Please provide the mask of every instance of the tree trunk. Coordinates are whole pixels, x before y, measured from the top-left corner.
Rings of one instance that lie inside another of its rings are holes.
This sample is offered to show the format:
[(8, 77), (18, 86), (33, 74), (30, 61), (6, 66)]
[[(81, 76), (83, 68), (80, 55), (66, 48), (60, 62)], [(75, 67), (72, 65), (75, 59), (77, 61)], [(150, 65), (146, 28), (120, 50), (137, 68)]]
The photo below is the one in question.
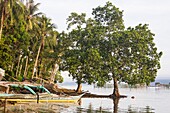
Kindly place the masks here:
[(23, 59), (22, 57), (20, 66), (19, 70), (19, 74), (18, 74), (20, 77), (22, 69), (23, 64), (22, 66), (23, 60)]
[(41, 58), (39, 54), (38, 63), (37, 61), (37, 66), (36, 79), (38, 77), (42, 77), (41, 73), (42, 69), (41, 71), (42, 60), (42, 56)]
[(5, 8), (4, 7), (6, 6), (1, 6), (3, 7), (2, 10), (1, 18), (0, 31), (0, 39), (1, 41), (3, 27), (4, 21), (4, 14)]
[(19, 55), (19, 57), (17, 67), (16, 73), (15, 77), (18, 77), (19, 68), (22, 55)]
[(54, 83), (56, 74), (59, 68), (58, 64), (54, 64), (50, 78), (50, 82), (53, 83)]
[[(37, 66), (39, 58), (40, 53), (42, 48), (43, 48), (44, 44), (44, 40), (45, 36), (46, 35), (42, 34), (42, 37), (40, 45), (38, 51), (35, 62), (32, 73), (32, 80), (34, 78), (35, 70), (36, 68), (36, 73), (37, 73)], [(38, 77), (37, 74), (36, 74), (36, 77)]]
[(40, 44), (38, 51), (34, 65), (32, 73), (32, 80), (33, 78), (36, 70), (37, 73), (37, 65), (40, 52), (41, 48), (41, 46)]
[(28, 67), (27, 69), (28, 66), (28, 56), (26, 56), (26, 60), (24, 72), (24, 78), (26, 78), (27, 72)]
[(82, 91), (82, 84), (80, 83), (78, 83), (78, 86), (76, 91), (77, 93), (81, 93)]
[(120, 97), (118, 86), (117, 79), (115, 76), (113, 80), (114, 84), (113, 97), (117, 97), (115, 98), (119, 97), (118, 98)]

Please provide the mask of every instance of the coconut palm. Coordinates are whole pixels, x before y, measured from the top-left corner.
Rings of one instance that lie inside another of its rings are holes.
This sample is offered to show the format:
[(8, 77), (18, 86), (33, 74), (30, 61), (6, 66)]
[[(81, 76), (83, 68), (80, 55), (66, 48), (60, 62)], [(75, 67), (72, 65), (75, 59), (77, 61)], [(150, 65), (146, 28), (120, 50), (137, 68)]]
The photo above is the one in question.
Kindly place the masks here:
[(9, 21), (10, 19), (10, 24), (13, 24), (14, 23), (14, 19), (19, 19), (21, 15), (19, 16), (18, 17), (19, 12), (21, 14), (23, 14), (24, 10), (24, 6), (22, 2), (19, 0), (0, 0), (0, 40), (1, 40), (3, 28), (6, 20), (7, 20)]
[[(42, 15), (43, 16), (37, 19), (39, 20), (37, 24), (38, 26), (37, 32), (38, 32), (40, 40), (40, 44), (39, 45), (38, 50), (35, 61), (32, 73), (32, 78), (34, 77), (35, 71), (36, 69), (37, 71), (37, 67), (40, 54), (43, 50), (44, 48), (45, 42), (50, 35), (51, 31), (53, 31), (53, 30), (55, 27), (55, 25), (51, 23), (51, 19), (47, 18), (46, 16)], [(37, 78), (37, 75), (36, 76)]]
[(38, 9), (39, 11), (38, 7), (40, 4), (41, 3), (36, 3), (35, 5), (34, 0), (28, 0), (26, 3), (26, 20), (28, 27), (27, 25), (27, 30), (30, 29), (32, 29), (34, 24), (35, 26), (36, 24), (36, 17), (40, 16), (41, 15), (43, 14), (40, 12), (37, 13)]
[[(40, 3), (35, 4), (34, 0), (26, 0), (25, 5), (26, 10), (25, 11), (25, 20), (27, 24), (26, 27), (26, 32), (27, 30), (30, 34), (30, 37), (33, 38), (35, 38), (32, 40), (34, 45), (35, 46), (37, 41), (34, 42), (33, 40), (35, 39), (36, 41), (35, 37), (36, 38), (38, 37), (34, 34), (36, 34), (34, 30), (37, 29), (38, 25), (37, 27), (38, 19), (37, 19), (41, 14), (42, 16), (42, 13), (37, 11), (39, 10), (38, 7), (40, 4)], [(24, 77), (25, 79), (28, 72), (28, 69), (30, 65), (28, 64), (30, 60), (30, 50), (31, 52), (30, 48), (28, 48), (28, 52), (27, 52), (28, 54), (24, 57), (26, 57), (25, 64), (24, 75)], [(24, 0), (22, 1), (24, 4)]]

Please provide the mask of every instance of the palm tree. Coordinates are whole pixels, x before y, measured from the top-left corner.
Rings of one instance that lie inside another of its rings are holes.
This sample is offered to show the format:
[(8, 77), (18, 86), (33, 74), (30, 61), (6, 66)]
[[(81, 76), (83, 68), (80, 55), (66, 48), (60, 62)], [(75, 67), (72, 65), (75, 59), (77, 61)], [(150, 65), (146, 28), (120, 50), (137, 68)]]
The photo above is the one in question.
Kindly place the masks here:
[[(41, 4), (39, 3), (35, 4), (34, 1), (35, 0), (26, 0), (26, 5), (25, 3), (26, 8), (25, 15), (25, 20), (27, 24), (26, 28), (26, 32), (27, 31), (29, 32), (31, 36), (29, 37), (34, 38), (38, 37), (36, 35), (35, 37), (36, 31), (33, 30), (38, 29), (37, 22), (38, 24), (38, 20), (37, 18), (43, 14), (40, 12), (37, 13), (38, 9), (39, 11), (38, 6)], [(26, 58), (25, 63), (24, 76), (26, 79), (26, 76), (28, 72), (27, 73), (29, 66), (28, 64), (30, 60), (29, 56), (30, 58), (30, 53), (31, 49), (30, 51), (28, 47), (28, 52), (27, 56), (25, 56)], [(23, 4), (24, 2), (24, 0), (23, 0)], [(33, 44), (36, 45), (36, 44), (37, 43)], [(34, 35), (31, 35), (32, 34)]]
[(17, 19), (21, 17), (15, 16), (19, 13), (23, 13), (24, 9), (24, 6), (22, 2), (19, 1), (21, 0), (0, 0), (0, 22), (1, 20), (0, 25), (0, 41), (2, 37), (2, 33), (5, 22), (7, 19), (11, 19), (10, 20), (11, 23), (9, 24), (13, 24), (14, 22), (14, 18)]
[[(38, 62), (40, 54), (43, 50), (44, 48), (45, 42), (49, 36), (51, 32), (55, 27), (55, 25), (53, 24), (51, 24), (51, 19), (47, 18), (46, 16), (42, 15), (43, 16), (39, 18), (38, 24), (37, 24), (39, 28), (37, 30), (38, 33), (40, 38), (40, 43), (38, 49), (38, 50), (35, 61), (34, 66), (32, 72), (32, 79), (34, 78), (35, 70), (37, 70)], [(37, 75), (36, 76), (37, 78)]]
[(41, 12), (35, 13), (39, 10), (38, 7), (40, 4), (40, 3), (35, 4), (34, 1), (35, 0), (28, 0), (26, 3), (26, 20), (28, 24), (27, 23), (28, 27), (27, 25), (27, 30), (30, 29), (32, 29), (34, 24), (35, 26), (36, 24), (36, 17), (40, 16), (41, 15), (43, 14)]

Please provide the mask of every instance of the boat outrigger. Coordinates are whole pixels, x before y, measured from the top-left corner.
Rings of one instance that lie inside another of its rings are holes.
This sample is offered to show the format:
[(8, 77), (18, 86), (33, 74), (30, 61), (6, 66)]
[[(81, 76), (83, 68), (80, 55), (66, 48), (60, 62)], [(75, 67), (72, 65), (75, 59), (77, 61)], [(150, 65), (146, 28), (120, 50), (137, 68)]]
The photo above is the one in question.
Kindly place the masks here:
[[(64, 103), (77, 103), (78, 101), (85, 93), (82, 94), (77, 96), (62, 95), (58, 95), (51, 93), (45, 87), (41, 85), (37, 86), (28, 84), (6, 84), (5, 87), (9, 87), (16, 90), (22, 90), (23, 92), (24, 93), (15, 94), (9, 93), (11, 94), (4, 93), (0, 93), (0, 100), (4, 100), (6, 99), (7, 101), (20, 103), (27, 102), (38, 102), (36, 103), (43, 102), (47, 102)], [(1, 88), (3, 86), (1, 85), (0, 85)]]

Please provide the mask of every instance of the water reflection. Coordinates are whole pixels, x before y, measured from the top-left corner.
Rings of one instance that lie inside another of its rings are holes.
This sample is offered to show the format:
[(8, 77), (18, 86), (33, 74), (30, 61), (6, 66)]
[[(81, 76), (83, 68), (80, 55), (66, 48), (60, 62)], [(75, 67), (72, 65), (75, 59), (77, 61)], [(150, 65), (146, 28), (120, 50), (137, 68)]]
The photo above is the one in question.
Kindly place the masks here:
[[(140, 107), (136, 107), (132, 105), (129, 105), (126, 109), (124, 108), (119, 107), (119, 102), (122, 99), (114, 98), (116, 99), (112, 99), (114, 100), (110, 99), (112, 102), (114, 104), (110, 105), (109, 100), (108, 103), (104, 103), (104, 105), (102, 105), (98, 106), (99, 105), (100, 101), (100, 99), (97, 100), (99, 100), (98, 103), (95, 102), (96, 101), (92, 101), (87, 105), (89, 106), (83, 107), (85, 108), (81, 107), (77, 107), (76, 112), (79, 113), (140, 113), (138, 112), (143, 113), (155, 113), (155, 109), (151, 108), (150, 106)], [(84, 98), (83, 101), (86, 101)], [(96, 103), (97, 105), (98, 104), (97, 106), (96, 108)], [(93, 100), (93, 98), (90, 99)], [(113, 106), (112, 107), (112, 108), (109, 107)], [(89, 101), (88, 99), (87, 101)]]
[(142, 113), (140, 112), (145, 113), (156, 113), (153, 111), (156, 111), (149, 106), (147, 106), (144, 108), (135, 107), (129, 106), (127, 112), (130, 113), (140, 113), (138, 112)]
[(109, 111), (110, 110), (104, 109), (101, 107), (100, 107), (97, 109), (93, 108), (92, 104), (89, 104), (88, 108), (82, 108), (78, 107), (76, 111), (78, 112), (76, 113), (112, 113)]
[(114, 109), (113, 113), (118, 113), (118, 110), (119, 98), (114, 98), (113, 101), (113, 109), (114, 107), (113, 111)]
[[(117, 99), (113, 99), (113, 107), (113, 108), (106, 107), (106, 103), (104, 103), (104, 106), (100, 105), (97, 109), (95, 106), (95, 104), (99, 104), (100, 103), (98, 100), (98, 103), (96, 103), (94, 98), (92, 98), (90, 99), (93, 100), (94, 99), (94, 101), (90, 102), (88, 106), (89, 107), (81, 108), (82, 107), (77, 107), (77, 111), (76, 109), (77, 113), (118, 113), (118, 107), (119, 99), (115, 98)], [(109, 102), (110, 101), (108, 101), (107, 105), (109, 106), (110, 105)], [(101, 98), (97, 99), (100, 100), (100, 99)], [(111, 99), (108, 100), (111, 100), (112, 101)], [(82, 100), (81, 101), (82, 103)]]
[(144, 108), (134, 107), (130, 105), (129, 107), (128, 105), (128, 109), (124, 109), (124, 110), (120, 108), (119, 109), (118, 103), (119, 105), (119, 100), (120, 99), (116, 98), (114, 99), (113, 100), (113, 107), (114, 109), (113, 113), (154, 113), (154, 109), (149, 106), (147, 106)]

